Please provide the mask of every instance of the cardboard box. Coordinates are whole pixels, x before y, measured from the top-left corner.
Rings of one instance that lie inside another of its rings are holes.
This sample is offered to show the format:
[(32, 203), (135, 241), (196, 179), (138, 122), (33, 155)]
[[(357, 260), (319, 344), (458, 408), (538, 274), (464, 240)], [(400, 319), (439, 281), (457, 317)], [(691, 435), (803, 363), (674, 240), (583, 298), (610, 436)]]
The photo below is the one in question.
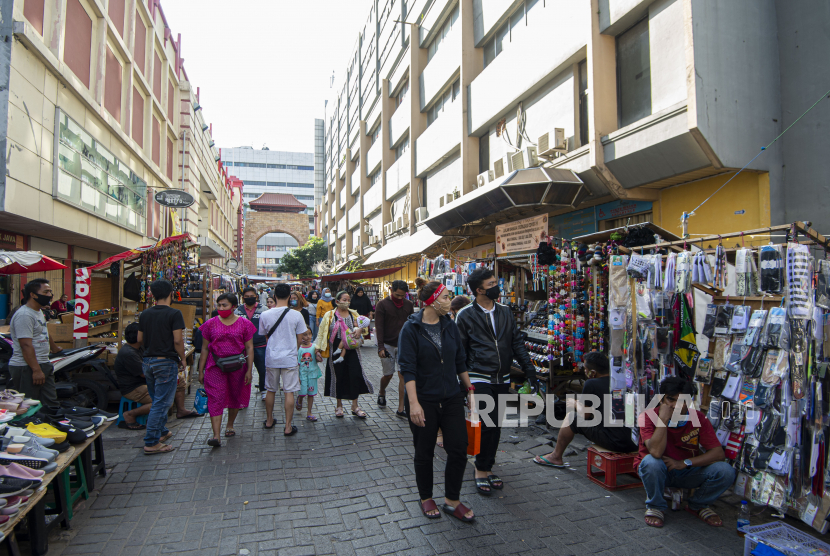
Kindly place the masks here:
[(73, 340), (68, 342), (55, 342), (55, 343), (59, 348), (63, 350), (70, 349), (74, 348), (74, 344)]
[(66, 324), (49, 322), (47, 325), (49, 336), (54, 342), (73, 342), (73, 324)]

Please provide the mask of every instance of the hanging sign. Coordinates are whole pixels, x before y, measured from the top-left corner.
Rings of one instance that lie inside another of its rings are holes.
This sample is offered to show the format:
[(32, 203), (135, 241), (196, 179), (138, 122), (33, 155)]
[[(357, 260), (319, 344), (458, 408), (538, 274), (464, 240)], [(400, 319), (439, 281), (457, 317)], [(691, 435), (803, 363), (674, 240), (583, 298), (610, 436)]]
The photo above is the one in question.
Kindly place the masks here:
[(195, 200), (193, 196), (186, 192), (181, 190), (162, 190), (155, 193), (154, 197), (155, 201), (164, 206), (176, 208), (185, 208), (194, 204)]
[(73, 338), (78, 339), (83, 339), (88, 337), (90, 306), (90, 289), (91, 281), (89, 268), (77, 268), (75, 271), (75, 294)]
[(459, 250), (454, 253), (453, 257), (460, 262), (465, 262), (467, 261), (492, 258), (495, 253), (495, 242), (491, 242), (479, 246), (463, 250)]
[(496, 226), (496, 255), (537, 249), (541, 241), (548, 236), (548, 214), (534, 217)]

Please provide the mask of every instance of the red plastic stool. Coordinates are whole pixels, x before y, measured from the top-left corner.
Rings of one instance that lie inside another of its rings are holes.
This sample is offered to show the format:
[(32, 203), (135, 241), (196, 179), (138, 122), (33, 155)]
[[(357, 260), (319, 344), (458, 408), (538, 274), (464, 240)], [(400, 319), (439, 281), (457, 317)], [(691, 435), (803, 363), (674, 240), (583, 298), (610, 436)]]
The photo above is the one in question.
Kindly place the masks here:
[[(634, 462), (637, 452), (625, 453), (612, 452), (596, 445), (592, 445), (588, 449), (587, 476), (590, 480), (609, 491), (614, 491), (642, 487), (642, 482), (634, 468)], [(619, 485), (616, 478), (620, 475), (627, 475), (637, 480), (633, 482)], [(594, 472), (592, 467), (598, 468), (601, 472)]]

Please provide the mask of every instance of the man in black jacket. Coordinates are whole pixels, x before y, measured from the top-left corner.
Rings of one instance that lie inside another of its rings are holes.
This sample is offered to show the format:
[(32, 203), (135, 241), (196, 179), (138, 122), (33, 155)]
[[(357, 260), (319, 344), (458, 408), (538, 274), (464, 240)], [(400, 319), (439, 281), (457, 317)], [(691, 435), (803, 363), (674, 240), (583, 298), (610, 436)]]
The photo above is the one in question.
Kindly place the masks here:
[[(497, 403), (499, 395), (508, 393), (510, 381), (510, 370), (513, 359), (519, 362), (532, 387), (536, 392), (536, 371), (530, 359), (512, 313), (508, 307), (495, 302), (500, 295), (498, 280), (492, 271), (486, 268), (478, 268), (468, 276), (468, 285), (476, 299), (457, 313), (456, 322), (460, 332), (467, 359), (467, 368), (478, 399), (483, 395), (490, 395)], [(480, 453), (476, 456), (475, 467), (476, 488), (480, 494), (491, 495), (493, 489), (503, 489), (503, 482), (492, 472), (501, 432), (500, 422), (497, 415), (493, 421), (496, 427), (488, 427), (482, 419), (482, 427)]]

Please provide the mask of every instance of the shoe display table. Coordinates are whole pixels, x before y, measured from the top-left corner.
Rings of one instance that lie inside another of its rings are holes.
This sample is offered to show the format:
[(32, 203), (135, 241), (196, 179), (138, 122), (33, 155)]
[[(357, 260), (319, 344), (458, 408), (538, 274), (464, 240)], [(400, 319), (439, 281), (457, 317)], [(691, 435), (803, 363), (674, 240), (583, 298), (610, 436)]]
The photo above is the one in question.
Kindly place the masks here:
[[(32, 555), (43, 556), (48, 552), (48, 535), (50, 530), (59, 525), (65, 528), (70, 528), (69, 481), (64, 479), (64, 472), (79, 459), (86, 483), (87, 492), (93, 490), (95, 474), (105, 475), (105, 460), (101, 435), (113, 422), (107, 421), (97, 428), (94, 435), (81, 444), (72, 446), (56, 458), (57, 469), (41, 477), (41, 483), (24, 506), (7, 522), (0, 529), (6, 535), (2, 542), (9, 555), (20, 555), (16, 536), (18, 532), (29, 541)], [(46, 493), (51, 484), (55, 499), (51, 504), (52, 508), (47, 508)], [(28, 526), (26, 531), (14, 531), (24, 517), (28, 518)]]

